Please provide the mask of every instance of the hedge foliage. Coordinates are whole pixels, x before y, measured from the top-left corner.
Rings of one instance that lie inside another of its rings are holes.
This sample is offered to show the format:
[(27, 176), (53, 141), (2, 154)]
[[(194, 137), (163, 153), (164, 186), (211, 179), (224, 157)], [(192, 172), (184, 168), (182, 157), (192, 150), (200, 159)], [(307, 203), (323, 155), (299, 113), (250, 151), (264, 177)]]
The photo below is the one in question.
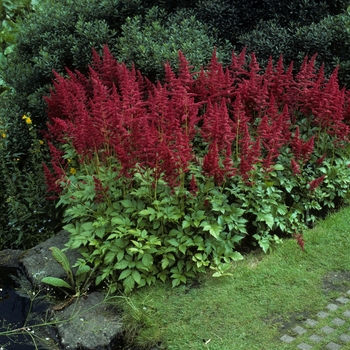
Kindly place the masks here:
[[(167, 60), (175, 68), (177, 51), (181, 49), (195, 68), (207, 63), (215, 45), (220, 60), (226, 63), (233, 47), (238, 51), (247, 46), (249, 52), (254, 51), (263, 67), (271, 54), (276, 61), (282, 53), (286, 64), (293, 60), (297, 72), (304, 57), (318, 52), (317, 65), (324, 61), (326, 74), (330, 73), (336, 65), (340, 64), (339, 77), (343, 84), (350, 85), (349, 38), (349, 14), (346, 9), (350, 2), (341, 0), (336, 1), (296, 0), (285, 1), (269, 0), (212, 0), (190, 1), (180, 0), (176, 2), (161, 0), (43, 0), (31, 1), (31, 10), (27, 9), (28, 0), (3, 0), (0, 12), (5, 19), (2, 23), (2, 46), (3, 54), (0, 58), (0, 83), (7, 91), (6, 96), (1, 96), (0, 123), (1, 129), (6, 136), (1, 144), (3, 169), (17, 169), (28, 179), (32, 176), (37, 180), (43, 177), (41, 168), (33, 165), (32, 148), (41, 137), (39, 130), (44, 129), (47, 121), (46, 106), (41, 96), (48, 94), (52, 85), (52, 69), (61, 74), (66, 74), (65, 67), (73, 71), (77, 69), (84, 74), (88, 72), (93, 46), (101, 55), (103, 45), (107, 44), (113, 55), (131, 67), (132, 63), (151, 80), (163, 79), (163, 65)], [(22, 198), (24, 187), (10, 188), (11, 181), (5, 180), (6, 176), (2, 176), (1, 185), (4, 190), (15, 193), (20, 205), (30, 212), (32, 193)], [(28, 132), (28, 126), (21, 119), (23, 115), (31, 115), (35, 132)], [(37, 162), (47, 161), (48, 153), (43, 145)], [(46, 203), (43, 191), (40, 196), (41, 206), (51, 208), (46, 211), (52, 213), (52, 204)], [(3, 212), (8, 213), (11, 209), (6, 199), (2, 199), (1, 206)], [(15, 225), (6, 228), (16, 236), (22, 228)]]

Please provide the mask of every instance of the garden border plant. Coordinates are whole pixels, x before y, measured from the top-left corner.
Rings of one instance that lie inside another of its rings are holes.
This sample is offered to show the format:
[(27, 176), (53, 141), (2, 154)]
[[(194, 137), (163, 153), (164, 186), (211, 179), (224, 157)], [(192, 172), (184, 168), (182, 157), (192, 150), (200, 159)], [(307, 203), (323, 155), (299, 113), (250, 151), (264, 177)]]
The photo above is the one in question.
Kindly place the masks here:
[(88, 77), (68, 71), (68, 78), (55, 74), (54, 90), (47, 99), (49, 118), (47, 138), (52, 157), (52, 171), (44, 165), (48, 189), (59, 199), (58, 205), (65, 209), (65, 229), (71, 233), (68, 248), (79, 250), (83, 256), (76, 265), (99, 266), (95, 285), (106, 282), (116, 290), (122, 285), (125, 292), (162, 280), (171, 279), (174, 287), (209, 268), (214, 270), (214, 276), (222, 276), (229, 270), (232, 261), (240, 259), (239, 244), (247, 236), (252, 237), (266, 253), (274, 243), (279, 243), (281, 233), (300, 235), (307, 226), (312, 224), (321, 210), (333, 207), (347, 196), (350, 171), (347, 159), (349, 132), (349, 94), (337, 84), (337, 69), (327, 81), (322, 70), (315, 71), (315, 57), (305, 59), (299, 73), (293, 78), (291, 65), (286, 71), (281, 58), (274, 68), (271, 59), (263, 74), (253, 53), (249, 64), (244, 51), (238, 56), (232, 54), (232, 65), (225, 70), (217, 60), (215, 52), (209, 65), (198, 72), (192, 72), (184, 56), (179, 51), (179, 75), (174, 74), (169, 64), (165, 64), (166, 80), (164, 84), (152, 84), (137, 71), (117, 62), (105, 46), (103, 58), (93, 51), (93, 63)]

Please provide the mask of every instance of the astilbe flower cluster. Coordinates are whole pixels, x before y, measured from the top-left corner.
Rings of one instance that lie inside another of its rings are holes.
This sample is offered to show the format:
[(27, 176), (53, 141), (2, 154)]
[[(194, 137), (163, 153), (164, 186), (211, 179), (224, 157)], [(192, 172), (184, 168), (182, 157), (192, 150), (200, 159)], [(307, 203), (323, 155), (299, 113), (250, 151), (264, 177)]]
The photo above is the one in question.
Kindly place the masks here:
[[(183, 180), (183, 175), (189, 171), (189, 165), (200, 158), (203, 172), (218, 184), (238, 175), (248, 182), (251, 173), (259, 163), (266, 172), (270, 172), (284, 148), (289, 147), (294, 157), (290, 162), (292, 174), (297, 174), (315, 151), (316, 135), (305, 139), (299, 133), (298, 118), (308, 118), (311, 125), (332, 136), (336, 142), (343, 143), (349, 140), (349, 94), (338, 86), (336, 69), (329, 80), (325, 79), (322, 68), (316, 73), (314, 56), (310, 61), (306, 58), (299, 73), (293, 78), (292, 65), (285, 71), (282, 55), (274, 68), (271, 58), (264, 72), (259, 66), (253, 53), (247, 64), (245, 50), (237, 57), (233, 52), (231, 65), (225, 68), (217, 60), (215, 51), (209, 66), (193, 73), (183, 54), (179, 52), (179, 71), (176, 75), (169, 64), (165, 65), (166, 78), (164, 83), (152, 83), (134, 68), (128, 69), (125, 64), (116, 62), (106, 46), (101, 57), (93, 50), (93, 61), (87, 78), (78, 72), (67, 71), (68, 79), (55, 73), (54, 89), (47, 98), (49, 120), (47, 138), (51, 141), (50, 148), (52, 156), (52, 173), (44, 166), (49, 191), (60, 193), (56, 182), (65, 175), (65, 164), (58, 146), (69, 141), (82, 162), (91, 160), (97, 153), (101, 163), (114, 156), (119, 163), (118, 176), (130, 176), (141, 169), (151, 169), (156, 179), (162, 175), (171, 187), (178, 186)], [(309, 184), (313, 190), (322, 182), (320, 178)], [(189, 187), (193, 193), (197, 187), (193, 177)]]

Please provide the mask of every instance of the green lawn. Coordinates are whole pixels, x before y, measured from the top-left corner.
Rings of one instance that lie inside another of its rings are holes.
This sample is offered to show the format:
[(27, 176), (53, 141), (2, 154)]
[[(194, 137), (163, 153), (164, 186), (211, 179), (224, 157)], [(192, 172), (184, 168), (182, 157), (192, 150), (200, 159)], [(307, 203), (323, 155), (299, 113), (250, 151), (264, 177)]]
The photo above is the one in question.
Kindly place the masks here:
[[(272, 253), (266, 255), (260, 252), (254, 252), (245, 256), (244, 260), (234, 264), (232, 268), (232, 276), (214, 278), (210, 275), (200, 276), (199, 280), (174, 289), (170, 285), (160, 283), (134, 292), (127, 300), (129, 305), (125, 310), (125, 323), (130, 334), (138, 333), (135, 338), (139, 345), (153, 344), (159, 341), (164, 349), (185, 349), (250, 350), (259, 349), (278, 350), (295, 348), (280, 342), (282, 324), (314, 315), (327, 305), (334, 293), (322, 289), (324, 277), (332, 271), (350, 271), (350, 207), (346, 207), (318, 224), (315, 228), (305, 233), (305, 253), (301, 250), (294, 239), (284, 240), (283, 244), (276, 246)], [(350, 280), (344, 282), (344, 288), (350, 287)]]

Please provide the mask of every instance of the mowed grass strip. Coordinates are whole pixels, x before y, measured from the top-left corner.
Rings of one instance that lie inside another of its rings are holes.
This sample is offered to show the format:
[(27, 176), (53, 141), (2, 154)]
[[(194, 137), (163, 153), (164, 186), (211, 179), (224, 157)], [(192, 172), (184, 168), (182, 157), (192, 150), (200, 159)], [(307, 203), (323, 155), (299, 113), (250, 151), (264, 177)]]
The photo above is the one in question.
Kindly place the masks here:
[(153, 286), (140, 289), (127, 298), (124, 321), (126, 326), (126, 331), (135, 336), (134, 340), (141, 346), (161, 344), (161, 348), (172, 350), (195, 349), (229, 350), (248, 349), (272, 350), (295, 349), (297, 344), (284, 344), (279, 338), (283, 335), (282, 326), (291, 322), (299, 315), (312, 316), (324, 309), (334, 295), (326, 292), (322, 287), (322, 282), (327, 273), (334, 271), (350, 271), (350, 207), (346, 207), (316, 224), (315, 228), (304, 233), (305, 251), (301, 250), (295, 239), (285, 239), (282, 244), (275, 247), (271, 253), (265, 254), (255, 251), (245, 256), (245, 260), (234, 263), (232, 267), (232, 276), (213, 278), (210, 273), (199, 277), (197, 281), (191, 281), (185, 286), (173, 288), (168, 284), (157, 283)]

